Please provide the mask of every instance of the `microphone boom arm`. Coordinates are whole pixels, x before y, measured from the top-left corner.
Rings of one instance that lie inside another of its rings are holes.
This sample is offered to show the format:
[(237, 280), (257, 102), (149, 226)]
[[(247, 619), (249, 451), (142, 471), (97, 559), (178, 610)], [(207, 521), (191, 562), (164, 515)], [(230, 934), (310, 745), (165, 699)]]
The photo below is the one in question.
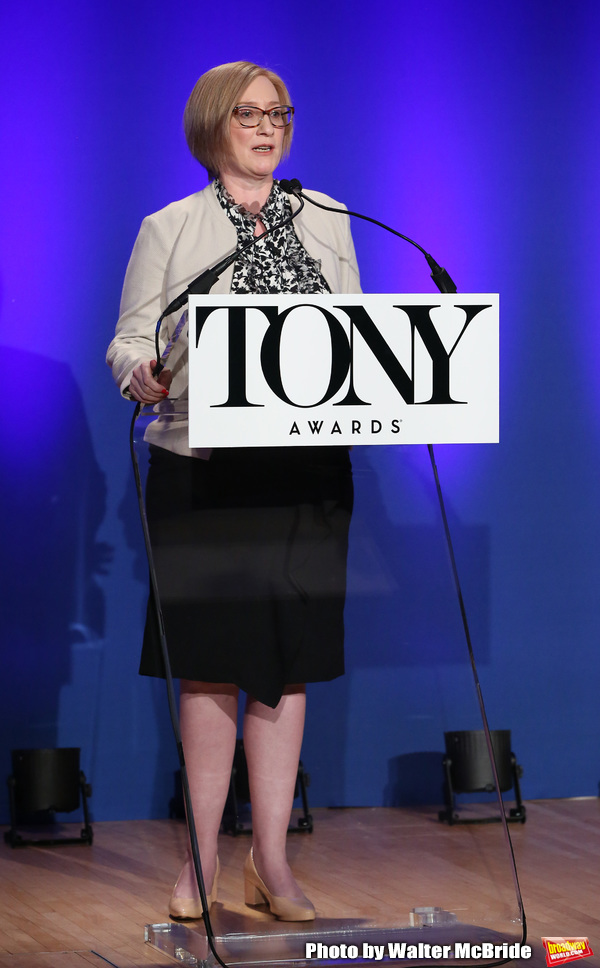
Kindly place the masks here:
[(300, 205), (298, 209), (281, 222), (264, 231), (258, 236), (253, 237), (213, 267), (205, 270), (181, 293), (167, 306), (156, 323), (155, 332), (155, 350), (157, 363), (152, 375), (157, 376), (164, 368), (167, 358), (178, 339), (185, 323), (185, 314), (179, 322), (163, 353), (160, 353), (159, 336), (162, 321), (185, 304), (190, 294), (200, 295), (208, 294), (223, 272), (245, 251), (273, 232), (286, 226), (302, 211), (305, 203), (304, 196), (299, 199)]
[(284, 191), (294, 195), (300, 200), (305, 200), (324, 210), (356, 217), (372, 223), (401, 238), (417, 248), (424, 256), (431, 270), (431, 277), (438, 288), (443, 293), (455, 293), (457, 290), (456, 286), (446, 270), (440, 266), (432, 256), (418, 243), (382, 222), (368, 216), (350, 210), (331, 207), (318, 202), (303, 192), (301, 183), (296, 179), (290, 180), (281, 180), (280, 184)]

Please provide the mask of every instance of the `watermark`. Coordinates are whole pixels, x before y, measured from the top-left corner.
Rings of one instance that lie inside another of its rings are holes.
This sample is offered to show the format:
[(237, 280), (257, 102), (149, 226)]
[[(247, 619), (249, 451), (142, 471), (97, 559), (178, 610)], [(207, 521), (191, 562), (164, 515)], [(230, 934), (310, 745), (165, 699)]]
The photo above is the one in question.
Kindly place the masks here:
[(590, 947), (588, 939), (584, 937), (573, 937), (569, 938), (561, 937), (551, 937), (547, 938), (541, 938), (546, 952), (546, 963), (549, 967), (591, 956), (594, 953)]
[[(391, 942), (379, 945), (364, 942), (360, 944), (333, 944), (329, 945), (318, 942), (306, 942), (305, 947), (305, 959), (329, 960), (360, 959), (368, 961), (399, 960), (482, 960), (529, 959), (532, 954), (531, 946), (519, 943), (509, 943), (495, 944), (491, 942), (484, 942), (477, 944), (458, 941), (451, 945), (446, 945), (423, 943), (411, 944), (403, 942)], [(554, 941), (563, 939), (550, 939)]]

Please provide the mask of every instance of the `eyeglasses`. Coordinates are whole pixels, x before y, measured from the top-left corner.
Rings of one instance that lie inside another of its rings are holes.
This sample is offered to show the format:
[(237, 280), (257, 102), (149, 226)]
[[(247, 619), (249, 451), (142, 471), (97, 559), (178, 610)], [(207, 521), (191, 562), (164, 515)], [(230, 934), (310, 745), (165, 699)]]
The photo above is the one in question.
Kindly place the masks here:
[(254, 106), (244, 105), (238, 105), (233, 110), (233, 114), (241, 126), (251, 128), (258, 127), (262, 122), (265, 115), (268, 115), (272, 125), (275, 127), (284, 127), (290, 125), (294, 112), (294, 108), (287, 105), (278, 106), (268, 111), (266, 111)]

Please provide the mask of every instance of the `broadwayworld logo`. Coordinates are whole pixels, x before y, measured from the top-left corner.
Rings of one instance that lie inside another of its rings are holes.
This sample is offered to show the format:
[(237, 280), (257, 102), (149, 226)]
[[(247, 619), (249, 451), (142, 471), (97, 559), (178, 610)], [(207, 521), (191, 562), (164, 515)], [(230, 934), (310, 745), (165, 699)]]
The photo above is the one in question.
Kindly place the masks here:
[(555, 937), (553, 938), (543, 938), (542, 940), (546, 953), (546, 963), (549, 967), (591, 956), (594, 953), (590, 947), (588, 939), (583, 937), (566, 938), (562, 937)]

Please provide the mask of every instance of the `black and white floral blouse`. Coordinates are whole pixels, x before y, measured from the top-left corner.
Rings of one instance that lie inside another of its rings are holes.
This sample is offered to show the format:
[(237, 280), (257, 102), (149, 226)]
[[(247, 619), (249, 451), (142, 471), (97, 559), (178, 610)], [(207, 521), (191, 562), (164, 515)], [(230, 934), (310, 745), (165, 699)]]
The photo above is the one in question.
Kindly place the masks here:
[[(312, 258), (298, 239), (292, 222), (269, 235), (240, 255), (234, 265), (231, 292), (260, 294), (275, 293), (327, 293), (331, 290), (322, 274), (320, 261)], [(217, 198), (236, 229), (238, 237), (238, 249), (253, 237), (257, 219), (268, 229), (291, 215), (291, 205), (287, 196), (275, 180), (267, 201), (258, 215), (249, 212), (241, 205), (237, 204), (217, 178), (215, 185)]]

